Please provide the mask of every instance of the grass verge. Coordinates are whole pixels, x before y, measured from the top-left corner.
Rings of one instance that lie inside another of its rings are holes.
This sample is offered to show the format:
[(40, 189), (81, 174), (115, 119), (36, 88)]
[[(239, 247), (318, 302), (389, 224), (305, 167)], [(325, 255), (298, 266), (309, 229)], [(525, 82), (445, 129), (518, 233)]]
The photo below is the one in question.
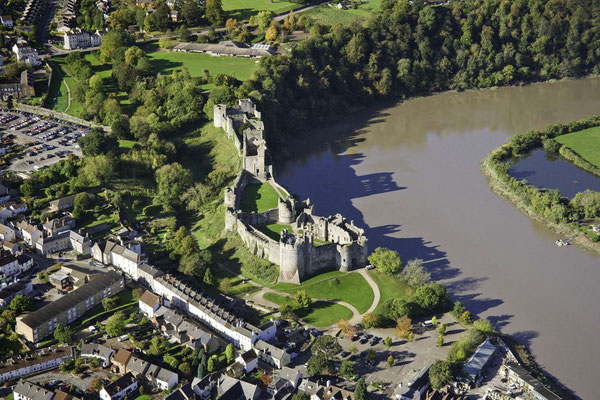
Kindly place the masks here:
[(299, 285), (287, 283), (279, 283), (273, 287), (273, 289), (290, 294), (294, 294), (299, 290), (306, 290), (309, 296), (313, 298), (327, 299), (344, 301), (354, 306), (361, 313), (367, 312), (374, 299), (374, 293), (367, 281), (359, 273), (346, 273), (338, 271), (331, 271), (313, 277), (305, 281)]
[(387, 276), (374, 270), (368, 271), (368, 273), (377, 285), (380, 291), (380, 300), (375, 311), (377, 312), (386, 301), (396, 298), (404, 298), (408, 299), (407, 286), (397, 278)]
[(241, 210), (245, 212), (263, 212), (278, 206), (278, 200), (279, 196), (276, 190), (272, 187), (270, 183), (266, 182), (261, 184), (248, 184), (245, 188), (241, 201)]
[[(340, 319), (349, 319), (353, 316), (352, 311), (345, 307), (337, 304), (324, 301), (317, 301), (312, 303), (309, 308), (295, 311), (296, 313), (303, 322), (310, 325), (318, 327), (327, 327), (337, 323)], [(263, 293), (263, 298), (279, 305), (287, 304), (291, 305), (295, 302), (293, 299), (273, 293)]]

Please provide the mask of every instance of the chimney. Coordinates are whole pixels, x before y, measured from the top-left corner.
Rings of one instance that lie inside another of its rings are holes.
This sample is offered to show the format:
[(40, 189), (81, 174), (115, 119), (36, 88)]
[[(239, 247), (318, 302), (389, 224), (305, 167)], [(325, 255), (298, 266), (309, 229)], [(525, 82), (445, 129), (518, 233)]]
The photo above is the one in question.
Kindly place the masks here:
[(326, 387), (330, 387), (331, 385), (331, 381), (329, 380), (327, 380), (326, 385)]

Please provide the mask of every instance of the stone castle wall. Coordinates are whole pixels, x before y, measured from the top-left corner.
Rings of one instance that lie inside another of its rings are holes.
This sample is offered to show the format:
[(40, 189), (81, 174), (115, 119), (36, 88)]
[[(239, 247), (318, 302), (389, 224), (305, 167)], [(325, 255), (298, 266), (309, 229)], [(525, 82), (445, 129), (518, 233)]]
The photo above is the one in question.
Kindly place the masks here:
[[(246, 186), (250, 183), (268, 182), (283, 192), (273, 179), (273, 170), (267, 159), (267, 149), (264, 134), (264, 125), (260, 119), (260, 113), (249, 99), (239, 100), (237, 107), (228, 107), (224, 105), (216, 105), (214, 111), (214, 125), (224, 129), (229, 139), (233, 140), (242, 158), (242, 170), (236, 178), (233, 185), (225, 189), (226, 230), (237, 233), (251, 253), (279, 265), (280, 269), (279, 281), (298, 283), (306, 276), (322, 270), (335, 268), (345, 272), (367, 264), (367, 240), (362, 229), (347, 221), (339, 214), (327, 217), (312, 215), (312, 207), (308, 200), (301, 202), (286, 194), (287, 198), (279, 198), (278, 207), (261, 213), (240, 211), (240, 202)], [(293, 233), (284, 228), (279, 241), (272, 239), (260, 231), (256, 227), (276, 223), (290, 225), (293, 229)], [(329, 243), (318, 246), (313, 245), (316, 238)]]

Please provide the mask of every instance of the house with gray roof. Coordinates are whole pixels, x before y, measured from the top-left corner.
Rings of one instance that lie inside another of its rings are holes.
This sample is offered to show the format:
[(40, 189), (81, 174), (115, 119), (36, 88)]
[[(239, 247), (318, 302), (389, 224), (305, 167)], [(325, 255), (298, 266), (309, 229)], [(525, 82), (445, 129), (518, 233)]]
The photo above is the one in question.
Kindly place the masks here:
[(139, 384), (137, 379), (130, 373), (126, 373), (126, 374), (119, 378), (113, 382), (105, 386), (100, 390), (99, 395), (102, 400), (120, 400), (130, 395), (138, 390)]
[(85, 343), (81, 346), (80, 357), (91, 358), (89, 357), (96, 358), (102, 361), (102, 367), (107, 368), (111, 363), (111, 357), (115, 354), (115, 350), (101, 344), (91, 343)]
[(283, 349), (281, 349), (269, 343), (262, 340), (257, 340), (253, 346), (259, 358), (260, 359), (278, 368), (281, 368), (291, 362), (291, 358), (289, 354)]
[(53, 219), (48, 221), (42, 225), (44, 233), (48, 236), (52, 236), (62, 232), (68, 231), (74, 228), (76, 224), (75, 219), (69, 216), (64, 216), (62, 217)]
[(229, 56), (242, 57), (259, 58), (276, 54), (276, 51), (269, 45), (256, 46), (241, 42), (228, 40), (213, 44), (215, 43), (179, 43), (173, 47), (173, 51), (180, 52), (205, 53), (214, 56)]
[(9, 305), (12, 300), (16, 297), (21, 295), (25, 296), (32, 292), (33, 290), (32, 282), (29, 280), (18, 282), (9, 285), (4, 288), (0, 290), (0, 306), (4, 307), (5, 306)]
[(142, 376), (144, 376), (150, 364), (149, 362), (139, 358), (132, 355), (126, 365), (126, 371), (133, 374), (136, 378)]
[(220, 400), (238, 400), (242, 399), (247, 400), (256, 400), (261, 395), (261, 390), (258, 386), (223, 374), (217, 379), (217, 395)]
[(37, 343), (54, 332), (58, 323), (69, 324), (79, 318), (88, 310), (101, 303), (104, 298), (113, 296), (124, 289), (124, 279), (120, 274), (114, 271), (109, 271), (102, 274), (94, 275), (92, 280), (87, 284), (78, 289), (39, 309), (17, 318), (16, 328), (16, 332), (24, 337), (31, 342)]
[(55, 368), (62, 364), (67, 358), (75, 359), (72, 350), (68, 347), (57, 347), (49, 350), (44, 349), (31, 353), (23, 355), (17, 355), (7, 359), (0, 361), (0, 383), (9, 380)]
[(476, 350), (469, 360), (467, 361), (463, 367), (463, 371), (472, 379), (470, 380), (476, 381), (481, 375), (481, 373), (490, 360), (496, 352), (497, 348), (491, 341), (488, 337)]
[(54, 395), (54, 391), (50, 391), (28, 381), (21, 379), (13, 389), (13, 396), (14, 400), (51, 400)]
[(65, 210), (72, 208), (74, 205), (75, 195), (70, 195), (61, 198), (50, 201), (48, 210), (49, 212), (53, 212)]
[(153, 379), (153, 384), (160, 390), (170, 390), (178, 384), (179, 380), (178, 374), (169, 370), (165, 368), (160, 368), (160, 369)]
[(151, 288), (153, 280), (158, 277), (164, 275), (163, 271), (153, 266), (151, 266), (145, 263), (141, 263), (138, 267), (138, 272), (137, 270), (138, 277), (137, 281), (141, 284), (148, 288)]

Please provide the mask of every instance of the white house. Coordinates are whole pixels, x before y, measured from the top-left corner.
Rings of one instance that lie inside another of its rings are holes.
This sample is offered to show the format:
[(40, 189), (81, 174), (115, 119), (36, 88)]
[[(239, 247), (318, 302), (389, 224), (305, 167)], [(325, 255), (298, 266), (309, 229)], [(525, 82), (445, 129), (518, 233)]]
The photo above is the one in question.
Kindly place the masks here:
[(254, 350), (249, 350), (239, 355), (236, 359), (236, 362), (240, 364), (244, 368), (244, 372), (248, 373), (254, 370), (258, 367), (258, 358)]
[(13, 212), (13, 216), (16, 215), (24, 213), (28, 210), (27, 204), (25, 203), (14, 203), (9, 206), (9, 209)]
[(11, 48), (17, 57), (17, 61), (26, 63), (32, 66), (36, 66), (41, 65), (37, 51), (29, 46), (20, 46), (16, 44)]
[(139, 385), (137, 380), (131, 373), (127, 373), (113, 382), (106, 386), (105, 386), (100, 390), (99, 395), (102, 400), (120, 400), (127, 396), (131, 395), (133, 392), (137, 391)]
[(30, 246), (34, 246), (42, 236), (42, 232), (38, 228), (37, 226), (29, 223), (24, 220), (16, 224), (17, 231), (16, 232), (17, 236), (21, 238)]
[(152, 319), (156, 311), (160, 306), (160, 298), (151, 292), (149, 291), (145, 291), (139, 300), (139, 307), (140, 311), (149, 318)]
[(167, 391), (165, 390), (170, 390), (177, 385), (179, 381), (178, 378), (178, 374), (175, 373), (164, 368), (161, 368), (155, 376), (153, 380), (154, 385), (160, 390)]
[(10, 254), (6, 254), (0, 258), (0, 275), (4, 275), (5, 277), (9, 277), (17, 274), (21, 272), (17, 259), (14, 255)]
[(67, 347), (55, 348), (48, 350), (42, 350), (37, 353), (31, 354), (24, 358), (12, 358), (0, 365), (0, 382), (2, 382), (13, 379), (54, 368), (63, 363), (65, 359), (73, 357), (71, 350)]
[(63, 37), (65, 49), (75, 49), (80, 48), (95, 47), (100, 45), (102, 41), (102, 34), (98, 31), (91, 34), (87, 32), (79, 30), (74, 32), (65, 32)]
[(281, 368), (291, 362), (291, 358), (289, 354), (283, 349), (281, 349), (262, 340), (257, 340), (254, 344), (254, 348), (259, 358), (260, 359), (278, 368)]
[(111, 358), (114, 353), (115, 355), (115, 350), (106, 346), (100, 344), (92, 343), (84, 343), (81, 347), (81, 357), (90, 358), (96, 358), (102, 361), (102, 367), (107, 368), (111, 363)]
[(3, 224), (0, 224), (0, 239), (3, 241), (11, 242), (15, 242), (16, 238), (16, 235), (15, 230), (8, 226)]
[[(141, 262), (141, 255), (135, 251), (120, 245), (107, 239), (106, 243), (100, 244), (96, 243), (91, 250), (92, 257), (96, 260), (105, 264), (110, 264), (121, 269), (135, 280), (138, 281), (138, 266)], [(136, 250), (140, 248), (135, 247)]]
[(272, 395), (276, 397), (279, 393), (290, 390), (289, 391), (293, 390), (297, 388), (303, 376), (301, 371), (293, 369), (287, 367), (283, 367), (277, 374), (267, 388), (267, 392)]
[(54, 392), (43, 388), (30, 382), (24, 380), (20, 380), (17, 385), (13, 389), (13, 400), (50, 400), (54, 396)]
[(22, 282), (18, 282), (11, 284), (4, 288), (0, 290), (0, 306), (4, 307), (5, 306), (9, 305), (12, 300), (16, 297), (20, 295), (26, 296), (33, 291), (32, 281), (24, 281)]

